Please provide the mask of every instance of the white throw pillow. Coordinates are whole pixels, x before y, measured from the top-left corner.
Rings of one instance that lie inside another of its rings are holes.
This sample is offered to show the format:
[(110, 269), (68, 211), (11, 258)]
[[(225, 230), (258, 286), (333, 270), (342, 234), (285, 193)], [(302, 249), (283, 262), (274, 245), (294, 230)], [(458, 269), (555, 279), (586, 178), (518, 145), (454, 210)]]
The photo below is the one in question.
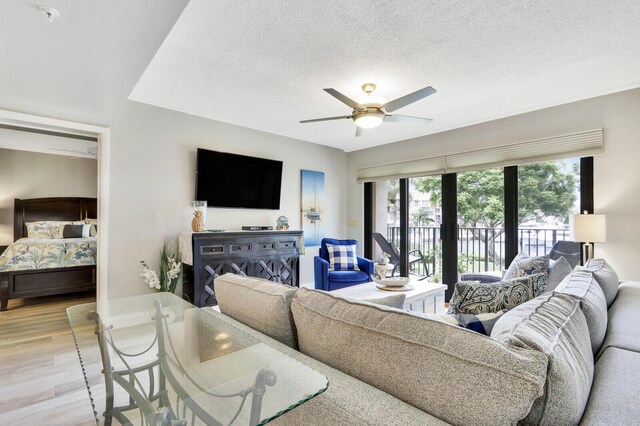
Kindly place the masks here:
[(550, 259), (549, 280), (548, 278), (547, 292), (550, 292), (556, 289), (556, 288), (573, 270), (570, 264), (564, 257), (561, 257), (555, 261)]

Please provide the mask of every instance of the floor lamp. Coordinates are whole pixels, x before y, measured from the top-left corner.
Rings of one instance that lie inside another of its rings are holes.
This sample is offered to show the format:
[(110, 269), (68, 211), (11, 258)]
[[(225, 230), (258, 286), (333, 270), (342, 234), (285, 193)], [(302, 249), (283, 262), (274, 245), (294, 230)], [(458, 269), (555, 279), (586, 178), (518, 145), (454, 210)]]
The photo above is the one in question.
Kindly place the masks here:
[(585, 210), (583, 214), (578, 214), (573, 216), (573, 235), (575, 241), (584, 243), (583, 248), (583, 262), (585, 263), (593, 258), (593, 243), (598, 242), (606, 242), (606, 216), (598, 214), (590, 214)]

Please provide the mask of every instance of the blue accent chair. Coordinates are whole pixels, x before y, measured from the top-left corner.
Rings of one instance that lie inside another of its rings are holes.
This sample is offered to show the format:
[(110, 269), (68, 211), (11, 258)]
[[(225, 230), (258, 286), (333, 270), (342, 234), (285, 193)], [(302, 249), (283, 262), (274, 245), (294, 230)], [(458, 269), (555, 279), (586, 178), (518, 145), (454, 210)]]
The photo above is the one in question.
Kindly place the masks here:
[(361, 257), (357, 257), (359, 271), (342, 270), (334, 271), (329, 271), (329, 256), (326, 244), (343, 245), (357, 245), (357, 240), (341, 240), (326, 238), (321, 240), (321, 246), (319, 250), (319, 256), (314, 257), (315, 288), (320, 290), (331, 291), (347, 287), (372, 281), (370, 277), (374, 272), (374, 262)]

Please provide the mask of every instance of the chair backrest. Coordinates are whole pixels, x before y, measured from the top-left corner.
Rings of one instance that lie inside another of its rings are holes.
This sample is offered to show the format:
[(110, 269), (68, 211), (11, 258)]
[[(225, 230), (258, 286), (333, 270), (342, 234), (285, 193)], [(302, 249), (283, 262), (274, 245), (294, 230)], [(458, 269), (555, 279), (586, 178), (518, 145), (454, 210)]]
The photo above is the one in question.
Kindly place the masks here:
[(372, 235), (377, 244), (378, 244), (383, 252), (388, 254), (392, 263), (400, 262), (400, 257), (399, 253), (397, 249), (393, 244), (389, 243), (385, 237), (381, 233), (373, 232)]
[(580, 245), (578, 242), (570, 241), (557, 241), (553, 246), (549, 254), (549, 258), (553, 260), (558, 260), (561, 256), (565, 258), (571, 266), (573, 268), (580, 263), (581, 254), (580, 251)]
[(350, 239), (344, 240), (335, 239), (329, 238), (322, 238), (319, 252), (319, 256), (325, 260), (329, 261), (329, 257), (328, 250), (326, 244), (341, 245), (358, 245), (357, 240)]

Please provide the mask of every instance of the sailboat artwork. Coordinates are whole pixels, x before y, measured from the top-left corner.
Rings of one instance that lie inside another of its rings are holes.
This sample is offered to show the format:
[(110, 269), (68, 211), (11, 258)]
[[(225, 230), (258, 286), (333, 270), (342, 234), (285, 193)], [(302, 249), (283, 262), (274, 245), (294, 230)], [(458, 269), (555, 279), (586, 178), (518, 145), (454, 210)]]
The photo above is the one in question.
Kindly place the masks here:
[(319, 246), (321, 241), (324, 236), (324, 223), (323, 219), (325, 211), (325, 192), (324, 173), (315, 171), (301, 170), (301, 201), (302, 227), (304, 234), (304, 246)]

